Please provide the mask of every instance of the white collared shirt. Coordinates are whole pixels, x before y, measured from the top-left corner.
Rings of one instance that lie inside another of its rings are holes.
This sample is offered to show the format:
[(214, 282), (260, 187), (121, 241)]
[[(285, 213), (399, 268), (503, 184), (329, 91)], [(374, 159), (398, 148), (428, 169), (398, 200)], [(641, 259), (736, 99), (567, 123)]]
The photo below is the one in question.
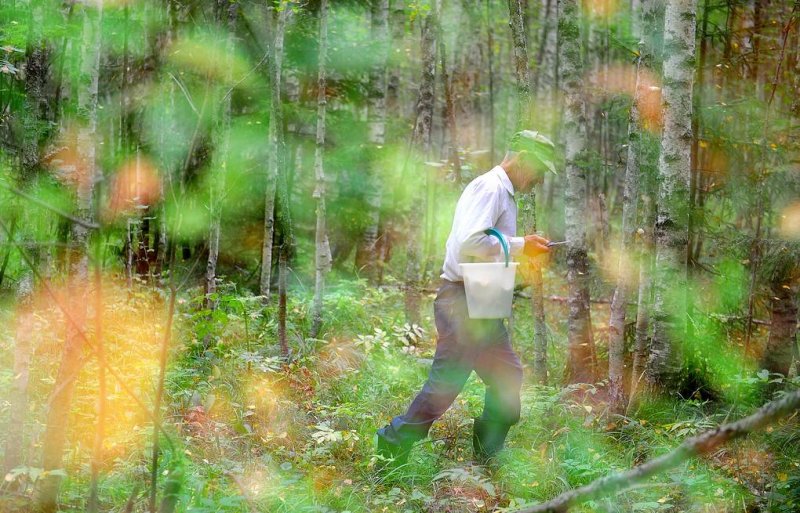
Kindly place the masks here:
[(514, 199), (514, 188), (503, 167), (498, 166), (477, 177), (466, 186), (457, 203), (451, 231), (446, 244), (446, 253), (441, 277), (450, 281), (464, 281), (458, 263), (504, 261), (503, 249), (497, 238), (483, 233), (487, 229), (493, 227), (505, 235), (509, 243), (511, 255), (519, 255), (524, 247), (524, 237), (516, 237), (516, 226), (517, 208)]

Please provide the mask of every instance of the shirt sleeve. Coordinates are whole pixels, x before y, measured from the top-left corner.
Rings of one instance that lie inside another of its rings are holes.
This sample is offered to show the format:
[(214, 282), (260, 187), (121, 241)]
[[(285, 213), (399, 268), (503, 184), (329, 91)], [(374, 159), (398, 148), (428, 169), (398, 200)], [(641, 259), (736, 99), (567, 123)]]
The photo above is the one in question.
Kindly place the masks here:
[[(502, 246), (496, 237), (485, 234), (485, 230), (494, 226), (501, 215), (501, 194), (508, 194), (504, 189), (495, 189), (483, 186), (475, 191), (472, 204), (465, 214), (466, 220), (459, 234), (460, 242), (460, 254), (462, 258), (469, 257), (490, 261), (497, 259), (503, 256)], [(524, 238), (506, 235), (511, 255), (515, 256), (521, 253), (524, 246)]]

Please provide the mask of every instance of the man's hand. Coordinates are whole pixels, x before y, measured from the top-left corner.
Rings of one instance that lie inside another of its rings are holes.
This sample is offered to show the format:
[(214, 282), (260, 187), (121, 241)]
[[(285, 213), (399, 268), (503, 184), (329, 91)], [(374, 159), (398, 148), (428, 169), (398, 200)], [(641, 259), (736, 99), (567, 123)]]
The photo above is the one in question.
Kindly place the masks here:
[(525, 242), (523, 252), (524, 255), (532, 258), (540, 255), (550, 253), (550, 248), (546, 246), (550, 241), (543, 237), (533, 234), (524, 236)]

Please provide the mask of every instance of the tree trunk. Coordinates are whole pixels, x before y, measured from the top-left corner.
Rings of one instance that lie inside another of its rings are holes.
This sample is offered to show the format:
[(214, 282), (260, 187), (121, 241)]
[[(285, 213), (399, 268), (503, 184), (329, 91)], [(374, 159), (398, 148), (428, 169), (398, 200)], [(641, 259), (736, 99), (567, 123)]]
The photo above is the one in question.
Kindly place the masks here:
[[(219, 246), (222, 211), (224, 205), (222, 199), (224, 195), (230, 148), (232, 90), (223, 99), (221, 122), (219, 126), (221, 139), (219, 165), (211, 186), (210, 195), (211, 222), (208, 245), (208, 257), (206, 269), (205, 291), (206, 295), (205, 303), (206, 309), (215, 309), (219, 301), (213, 296), (216, 292), (217, 265), (219, 253)], [(234, 2), (222, 1), (219, 6), (220, 22), (226, 22), (228, 32), (226, 50), (229, 60), (226, 64), (226, 76), (225, 87), (232, 83), (232, 57), (235, 51), (235, 34), (238, 3)]]
[(636, 318), (634, 348), (630, 388), (630, 399), (629, 404), (635, 399), (644, 375), (649, 352), (649, 323), (652, 304), (652, 273), (654, 262), (652, 225), (653, 227), (653, 205), (648, 196), (643, 197), (642, 215), (644, 228), (642, 233), (641, 250), (639, 254), (639, 268), (637, 314)]
[(595, 378), (595, 354), (591, 328), (588, 263), (585, 227), (588, 217), (586, 209), (586, 170), (583, 166), (586, 159), (586, 108), (582, 83), (584, 79), (584, 68), (581, 57), (581, 31), (577, 0), (558, 0), (558, 15), (559, 79), (565, 99), (563, 127), (567, 181), (565, 197), (565, 215), (567, 246), (567, 278), (569, 290), (568, 339), (568, 360), (564, 378), (566, 383), (593, 382)]
[[(531, 128), (532, 116), (531, 75), (528, 62), (528, 50), (527, 31), (525, 25), (525, 17), (522, 0), (509, 0), (508, 5), (510, 20), (509, 24), (514, 48), (514, 58), (518, 105), (518, 129), (526, 129)], [(531, 305), (534, 324), (534, 378), (538, 384), (546, 384), (547, 380), (547, 328), (545, 322), (541, 267), (535, 264), (531, 269)], [(521, 200), (525, 214), (525, 220), (524, 227), (525, 233), (534, 233), (536, 229), (536, 210), (535, 191), (524, 195)]]
[(538, 96), (544, 90), (544, 99), (551, 99), (558, 82), (558, 61), (557, 38), (557, 0), (541, 0), (541, 30), (536, 59), (537, 71), (534, 77), (534, 91)]
[[(313, 313), (312, 318), (311, 337), (316, 338), (319, 334), (323, 319), (322, 315), (325, 274), (330, 270), (331, 262), (331, 257), (327, 231), (326, 206), (326, 187), (324, 169), (324, 152), (326, 125), (327, 83), (326, 69), (327, 57), (327, 46), (328, 0), (321, 0), (319, 14), (319, 41), (318, 100), (316, 138), (315, 161), (314, 165), (315, 171), (316, 185), (313, 195), (317, 202), (316, 219), (315, 254), (315, 291)], [(373, 253), (370, 259), (374, 262), (374, 240), (370, 249)], [(383, 1), (388, 10), (388, 2)]]
[(43, 140), (46, 113), (48, 104), (46, 89), (49, 67), (49, 57), (51, 53), (45, 40), (42, 36), (43, 16), (41, 3), (31, 3), (31, 35), (26, 52), (25, 73), (25, 94), (23, 118), (23, 127), (21, 155), (21, 167), (24, 180), (30, 179), (40, 161), (40, 141)]
[[(617, 282), (610, 313), (608, 350), (609, 356), (609, 394), (612, 407), (616, 412), (621, 413), (626, 403), (623, 382), (624, 373), (625, 321), (630, 285), (629, 280), (632, 275), (633, 256), (636, 252), (634, 245), (634, 234), (636, 230), (639, 194), (640, 174), (640, 161), (646, 154), (642, 146), (643, 128), (640, 118), (639, 105), (646, 97), (648, 85), (642, 83), (642, 71), (650, 69), (654, 55), (654, 49), (641, 34), (636, 34), (640, 39), (634, 94), (629, 117), (627, 158), (623, 194), (622, 237), (617, 273)], [(641, 22), (635, 25), (649, 32), (657, 29), (654, 22), (655, 0), (644, 0), (640, 3), (643, 11)], [(640, 288), (640, 303), (642, 293), (646, 293), (648, 288), (646, 283), (644, 289)], [(639, 274), (643, 274), (645, 268), (643, 263)], [(639, 252), (640, 257), (646, 258), (644, 252)]]
[(778, 373), (788, 377), (792, 361), (794, 347), (796, 343), (798, 306), (795, 301), (796, 289), (785, 283), (778, 282), (772, 284), (771, 315), (770, 331), (766, 347), (761, 360), (760, 367), (772, 373)]
[(288, 360), (289, 354), (286, 318), (287, 310), (287, 284), (288, 262), (288, 251), (283, 247), (286, 242), (282, 242), (279, 249), (278, 282), (278, 293), (279, 297), (278, 314), (278, 332), (281, 355)]
[(366, 216), (368, 221), (356, 251), (355, 262), (357, 271), (368, 278), (371, 283), (376, 283), (379, 275), (378, 268), (380, 264), (377, 248), (383, 192), (383, 188), (380, 171), (384, 164), (379, 160), (385, 140), (387, 106), (386, 101), (388, 84), (387, 79), (387, 65), (389, 45), (389, 26), (388, 22), (389, 4), (388, 0), (371, 0), (371, 37), (376, 53), (376, 57), (369, 74), (368, 97), (368, 136), (371, 147), (367, 164), (367, 184), (365, 196), (367, 209)]
[[(76, 324), (68, 322), (65, 342), (59, 369), (50, 398), (42, 450), (42, 467), (46, 471), (61, 469), (69, 415), (78, 372), (83, 356), (83, 338), (77, 330), (83, 328), (86, 314), (86, 295), (88, 283), (88, 251), (89, 232), (87, 226), (73, 222), (72, 231), (73, 250), (70, 260), (70, 296), (76, 307), (71, 315)], [(77, 177), (77, 217), (85, 221), (90, 221), (94, 183), (97, 175), (96, 152), (97, 108), (98, 81), (100, 66), (101, 29), (103, 9), (103, 1), (98, 1), (95, 8), (87, 7), (84, 12), (83, 41), (81, 72), (82, 82), (78, 97), (79, 111), (85, 113), (84, 125), (78, 130), (77, 145), (80, 169)], [(61, 477), (51, 474), (41, 479), (36, 496), (36, 510), (46, 512), (56, 511), (57, 498)]]
[(490, 149), (490, 162), (494, 162), (496, 158), (496, 154), (495, 111), (494, 106), (495, 94), (494, 69), (494, 32), (491, 14), (492, 0), (486, 0), (487, 50), (486, 48), (487, 56), (488, 92), (488, 114)]
[(437, 37), (439, 41), (440, 67), (442, 78), (442, 84), (445, 99), (444, 116), (443, 115), (449, 142), (447, 146), (446, 157), (453, 169), (454, 179), (456, 183), (460, 186), (462, 181), (461, 174), (461, 165), (459, 153), (459, 148), (458, 127), (455, 110), (455, 103), (453, 95), (453, 83), (451, 73), (448, 69), (447, 53), (440, 21), (437, 31)]
[(685, 291), (687, 269), (686, 264), (688, 237), (688, 197), (691, 157), (692, 132), (691, 128), (696, 14), (696, 0), (668, 0), (665, 13), (664, 64), (664, 83), (662, 92), (663, 126), (658, 171), (660, 179), (655, 229), (656, 265), (654, 286), (653, 335), (646, 373), (648, 387), (671, 390), (677, 383), (682, 364), (679, 342), (685, 333), (685, 300), (680, 291)]
[[(421, 34), (422, 73), (416, 107), (416, 120), (412, 137), (412, 151), (414, 155), (412, 161), (413, 171), (420, 173), (428, 173), (423, 163), (430, 152), (432, 122), (434, 107), (434, 87), (436, 63), (436, 18), (438, 14), (438, 1), (429, 11), (420, 18)], [(419, 324), (420, 320), (420, 297), (421, 249), (422, 239), (414, 233), (422, 224), (420, 213), (426, 211), (423, 207), (425, 203), (423, 187), (413, 187), (412, 199), (408, 215), (407, 234), (407, 259), (405, 289), (405, 307), (406, 317), (409, 322)], [(425, 183), (422, 178), (418, 183)]]
[(522, 0), (508, 0), (508, 6), (510, 19), (509, 23), (512, 38), (514, 63), (517, 90), (518, 110), (517, 128), (528, 128), (531, 121), (531, 76), (529, 67), (527, 35), (524, 23), (525, 16), (523, 9)]
[(264, 231), (261, 260), (260, 293), (264, 298), (265, 302), (269, 302), (270, 298), (271, 275), (275, 218), (275, 200), (279, 170), (283, 161), (284, 144), (282, 131), (281, 78), (285, 29), (291, 10), (287, 5), (288, 1), (284, 0), (281, 4), (281, 9), (278, 15), (277, 25), (270, 56), (270, 83), (271, 99), (269, 129), (267, 179), (267, 185), (265, 195)]

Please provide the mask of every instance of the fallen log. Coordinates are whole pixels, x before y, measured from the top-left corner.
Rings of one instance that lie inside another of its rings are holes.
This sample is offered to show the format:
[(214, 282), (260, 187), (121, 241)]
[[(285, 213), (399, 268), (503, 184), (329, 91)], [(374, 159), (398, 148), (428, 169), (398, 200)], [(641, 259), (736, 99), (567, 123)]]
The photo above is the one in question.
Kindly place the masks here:
[(683, 443), (671, 452), (637, 466), (625, 472), (614, 474), (600, 478), (582, 487), (567, 491), (547, 502), (519, 509), (516, 513), (564, 513), (570, 508), (586, 501), (618, 493), (631, 487), (657, 474), (670, 469), (693, 457), (709, 453), (721, 445), (733, 439), (741, 437), (766, 426), (800, 409), (800, 391), (795, 391), (778, 400), (766, 404), (753, 414), (738, 421), (721, 425), (715, 429), (686, 439)]

